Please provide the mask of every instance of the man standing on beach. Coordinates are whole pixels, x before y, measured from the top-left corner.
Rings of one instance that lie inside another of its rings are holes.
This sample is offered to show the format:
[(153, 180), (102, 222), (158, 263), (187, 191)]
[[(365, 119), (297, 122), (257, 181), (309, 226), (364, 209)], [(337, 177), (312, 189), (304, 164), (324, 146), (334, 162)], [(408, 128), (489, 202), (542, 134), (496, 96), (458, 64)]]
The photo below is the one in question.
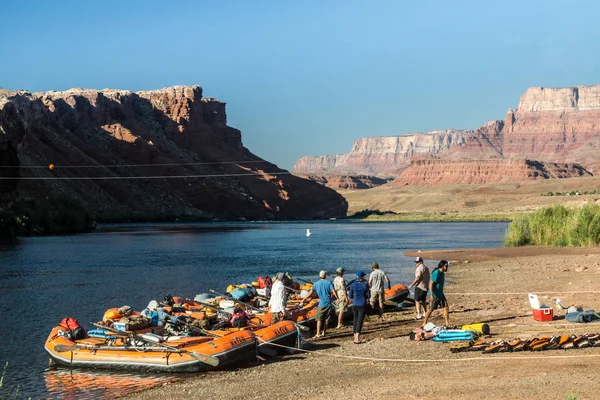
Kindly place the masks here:
[(285, 277), (284, 273), (281, 272), (276, 275), (276, 279), (271, 288), (271, 296), (269, 300), (270, 309), (271, 315), (271, 324), (276, 324), (274, 323), (280, 322), (284, 319), (286, 310), (286, 291), (285, 286), (283, 281)]
[(373, 272), (370, 274), (368, 283), (371, 291), (370, 296), (370, 303), (373, 310), (377, 301), (378, 301), (379, 305), (379, 318), (382, 318), (383, 312), (383, 304), (385, 299), (384, 288), (385, 288), (384, 284), (387, 280), (388, 289), (391, 289), (391, 285), (390, 281), (385, 272), (380, 270), (378, 263), (374, 262), (372, 265)]
[(316, 312), (317, 329), (314, 338), (324, 337), (328, 326), (332, 307), (331, 296), (334, 296), (337, 300), (337, 295), (334, 289), (332, 282), (326, 279), (328, 272), (322, 269), (319, 274), (320, 280), (314, 283), (312, 289), (302, 300), (300, 304), (301, 305), (309, 298), (312, 296), (313, 292), (317, 293), (319, 299), (319, 303)]
[(446, 260), (441, 260), (436, 268), (431, 275), (430, 280), (429, 289), (431, 294), (430, 301), (430, 306), (424, 318), (423, 326), (427, 323), (432, 311), (438, 308), (443, 308), (443, 313), (445, 324), (445, 326), (449, 326), (449, 305), (443, 292), (445, 277), (445, 273), (448, 270), (449, 264)]
[(427, 310), (426, 306), (427, 298), (427, 293), (429, 286), (430, 276), (430, 272), (427, 266), (425, 266), (421, 257), (417, 257), (415, 260), (416, 265), (415, 274), (415, 278), (408, 288), (409, 290), (415, 285), (414, 296), (416, 311), (416, 319), (418, 320), (423, 318)]
[(347, 308), (348, 300), (348, 296), (347, 292), (346, 283), (343, 277), (345, 269), (339, 266), (336, 271), (337, 275), (333, 282), (334, 288), (336, 292), (338, 300), (338, 323), (336, 328), (339, 329), (343, 327), (343, 320), (345, 312)]

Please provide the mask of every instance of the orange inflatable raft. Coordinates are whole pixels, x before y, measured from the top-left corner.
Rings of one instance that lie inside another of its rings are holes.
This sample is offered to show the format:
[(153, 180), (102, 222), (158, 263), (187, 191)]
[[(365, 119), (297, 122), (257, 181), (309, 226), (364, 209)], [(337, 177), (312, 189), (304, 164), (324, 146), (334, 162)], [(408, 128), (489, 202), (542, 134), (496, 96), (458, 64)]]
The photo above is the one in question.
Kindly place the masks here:
[[(245, 328), (252, 330), (258, 341), (258, 351), (266, 355), (270, 355), (271, 351), (275, 351), (279, 354), (284, 353), (288, 348), (295, 347), (297, 343), (298, 333), (296, 326), (293, 322), (285, 320), (272, 325), (262, 327), (250, 326)], [(218, 330), (210, 330), (209, 333), (224, 337), (239, 332), (239, 328), (229, 328)]]
[(45, 343), (45, 349), (49, 354), (52, 361), (58, 365), (74, 367), (86, 367), (112, 369), (126, 369), (152, 371), (177, 372), (195, 372), (216, 369), (221, 369), (231, 364), (247, 362), (255, 359), (258, 341), (251, 331), (241, 330), (219, 338), (211, 337), (182, 337), (160, 343), (153, 343), (147, 340), (139, 340), (145, 336), (129, 334), (125, 335), (107, 332), (106, 338), (87, 337), (80, 340), (72, 340), (61, 333), (64, 327), (58, 326), (52, 330)]

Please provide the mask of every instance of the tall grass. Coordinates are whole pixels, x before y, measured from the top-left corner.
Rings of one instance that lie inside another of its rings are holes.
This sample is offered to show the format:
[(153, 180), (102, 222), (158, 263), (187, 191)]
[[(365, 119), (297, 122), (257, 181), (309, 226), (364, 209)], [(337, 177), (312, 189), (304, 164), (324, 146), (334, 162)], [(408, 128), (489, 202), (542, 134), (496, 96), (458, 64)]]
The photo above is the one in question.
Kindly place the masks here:
[(531, 214), (515, 218), (508, 227), (505, 238), (505, 246), (512, 247), (531, 245), (536, 245), (562, 247), (591, 247), (600, 245), (600, 205), (587, 205), (582, 208), (568, 209), (561, 205), (555, 206), (541, 209)]

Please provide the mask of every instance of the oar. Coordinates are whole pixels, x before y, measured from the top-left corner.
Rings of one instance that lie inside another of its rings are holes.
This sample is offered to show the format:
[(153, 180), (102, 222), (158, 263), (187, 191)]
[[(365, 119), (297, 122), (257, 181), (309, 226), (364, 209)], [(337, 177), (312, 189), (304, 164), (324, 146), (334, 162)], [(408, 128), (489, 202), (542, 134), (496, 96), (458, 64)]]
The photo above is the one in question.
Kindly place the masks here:
[[(219, 293), (211, 289), (208, 290), (211, 292), (217, 294), (221, 296), (230, 297), (234, 300), (233, 301), (239, 304), (245, 305), (245, 306), (255, 310), (257, 311), (264, 312), (264, 310), (262, 310), (251, 305), (247, 303), (242, 302), (235, 299), (232, 296)], [(305, 332), (311, 331), (310, 330), (310, 328), (300, 325), (293, 321), (289, 321), (295, 324), (297, 328)], [(261, 318), (257, 316), (255, 317), (262, 322), (263, 322)]]
[[(197, 302), (200, 304), (206, 307), (216, 309), (224, 313), (225, 314), (231, 315), (232, 314), (226, 311), (222, 308), (217, 306), (206, 303), (201, 302)], [(296, 327), (302, 331), (307, 332), (311, 329), (307, 327), (290, 320)], [(264, 325), (260, 325), (254, 324), (255, 325), (265, 327)], [(240, 302), (242, 304), (246, 304), (241, 302)], [(258, 319), (262, 321), (259, 317)]]
[(248, 303), (242, 302), (238, 300), (237, 300), (230, 295), (217, 292), (211, 289), (209, 289), (209, 291), (218, 295), (226, 297), (231, 297), (232, 300), (236, 303), (241, 304), (256, 311), (263, 312), (264, 312), (264, 310), (256, 307)]
[[(258, 347), (258, 351), (265, 355), (269, 357), (273, 357), (277, 355), (277, 351), (273, 349), (266, 347), (262, 347), (259, 343)], [(205, 303), (201, 302), (197, 302), (203, 306), (216, 309), (227, 315), (232, 315), (232, 313), (228, 312), (223, 309), (222, 308)], [(265, 328), (265, 326), (264, 325), (256, 324), (249, 322), (249, 325), (259, 328)]]
[(182, 353), (186, 353), (199, 361), (203, 362), (212, 366), (219, 366), (219, 359), (216, 357), (196, 352), (189, 351), (161, 343), (157, 343), (146, 339), (142, 336), (132, 333), (106, 326), (94, 323), (90, 323), (95, 327), (128, 336), (141, 341), (148, 344), (155, 345), (164, 349), (168, 349), (172, 352)]
[(189, 353), (191, 356), (193, 352), (189, 352), (184, 350), (170, 350), (163, 348), (150, 347), (138, 346), (107, 346), (83, 344), (56, 344), (53, 349), (58, 352), (65, 352), (76, 351), (84, 349), (95, 350), (142, 350), (145, 352), (162, 352), (167, 351), (174, 353)]

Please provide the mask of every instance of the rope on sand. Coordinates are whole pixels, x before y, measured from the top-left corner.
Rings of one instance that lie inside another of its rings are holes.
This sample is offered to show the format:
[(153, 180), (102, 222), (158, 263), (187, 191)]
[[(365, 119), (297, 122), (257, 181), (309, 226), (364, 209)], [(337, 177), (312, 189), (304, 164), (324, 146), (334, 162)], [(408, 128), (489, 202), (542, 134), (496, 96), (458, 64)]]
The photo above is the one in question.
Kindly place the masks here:
[(583, 358), (596, 358), (600, 357), (600, 354), (568, 355), (531, 356), (500, 356), (478, 357), (443, 359), (402, 359), (380, 358), (344, 355), (327, 353), (322, 353), (315, 351), (303, 349), (299, 349), (274, 343), (270, 343), (270, 345), (279, 347), (295, 351), (328, 357), (333, 357), (349, 359), (361, 360), (379, 362), (393, 362), (416, 363), (433, 363), (450, 362), (473, 361), (506, 360), (517, 360), (560, 359)]
[(444, 294), (449, 295), (526, 295), (530, 293), (545, 294), (572, 294), (595, 293), (600, 293), (600, 291), (565, 291), (561, 292), (555, 291), (549, 292), (505, 292), (473, 293), (460, 293), (448, 292)]

